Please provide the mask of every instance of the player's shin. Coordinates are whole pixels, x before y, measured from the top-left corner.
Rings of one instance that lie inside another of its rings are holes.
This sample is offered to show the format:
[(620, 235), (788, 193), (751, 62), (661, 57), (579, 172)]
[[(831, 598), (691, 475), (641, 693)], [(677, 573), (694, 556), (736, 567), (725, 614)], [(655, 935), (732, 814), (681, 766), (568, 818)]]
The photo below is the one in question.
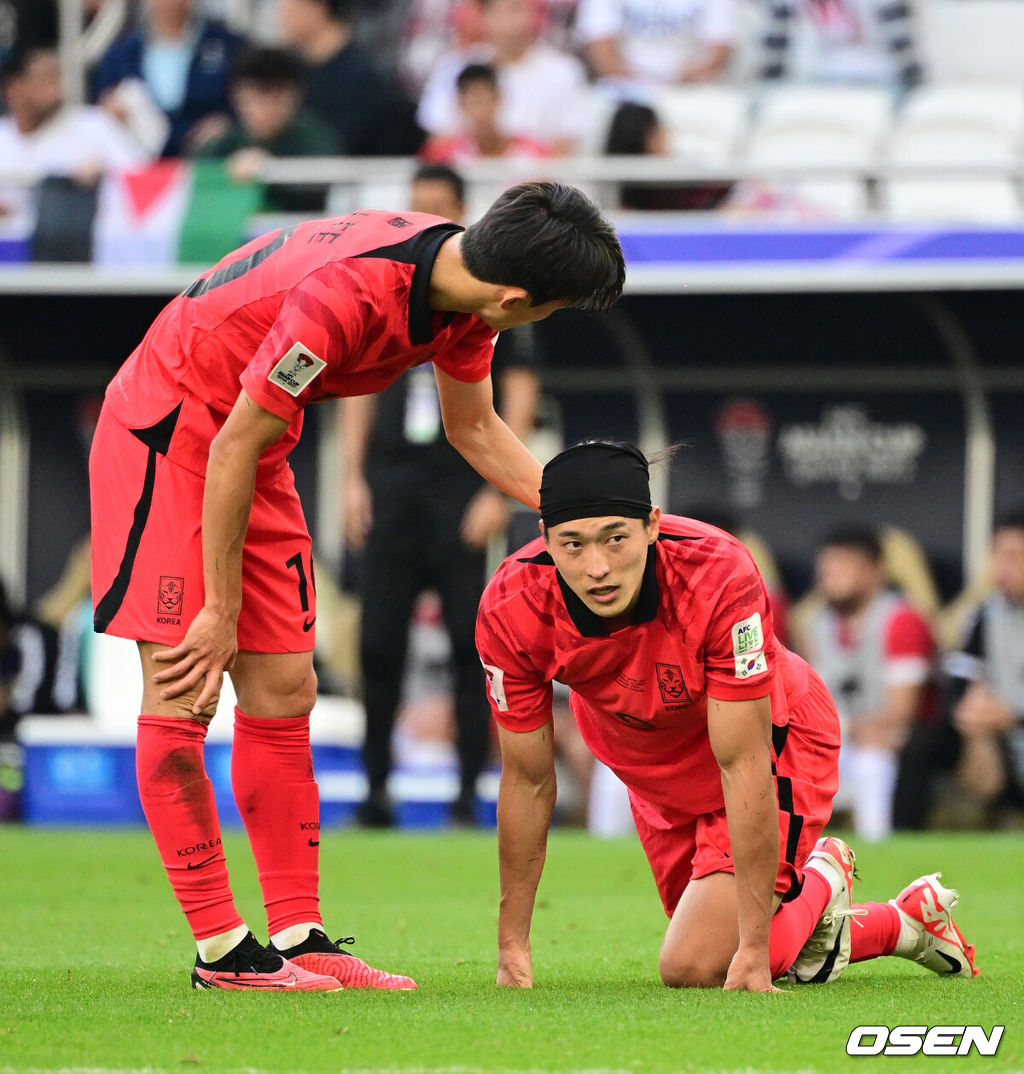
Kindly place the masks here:
[(278, 936), (293, 926), (321, 922), (318, 901), (319, 795), (313, 772), (308, 716), (274, 719), (250, 717), (236, 707), (231, 772), (234, 797), (248, 835), (256, 862), (271, 936)]
[(197, 941), (236, 930), (243, 923), (232, 900), (212, 785), (204, 770), (203, 751), (207, 725), (193, 719), (144, 715), (139, 716), (136, 761), (140, 799), (171, 884)]

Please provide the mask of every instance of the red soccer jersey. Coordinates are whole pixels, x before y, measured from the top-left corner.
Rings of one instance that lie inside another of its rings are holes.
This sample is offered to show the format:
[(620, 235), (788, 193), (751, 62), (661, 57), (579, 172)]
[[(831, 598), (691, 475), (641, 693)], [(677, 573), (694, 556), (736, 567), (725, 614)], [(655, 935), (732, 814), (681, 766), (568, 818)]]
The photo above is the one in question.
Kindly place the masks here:
[(480, 381), (489, 374), (495, 331), (474, 315), (434, 313), (428, 304), (430, 276), (441, 243), (462, 228), (427, 214), (375, 211), (301, 223), (295, 229), (269, 232), (229, 255), (168, 304), (106, 390), (112, 414), (128, 428), (149, 427), (183, 404), (167, 457), (198, 473), (204, 473), (210, 444), (243, 388), (258, 404), (291, 423), (289, 429), (261, 458), (261, 474), (282, 463), (301, 433), (303, 407), (315, 400), (380, 392), (411, 367), (431, 360), (447, 374), (466, 382)]
[(560, 578), (540, 538), (503, 563), (483, 594), (478, 617), (477, 644), (488, 678), (491, 707), (502, 728), (526, 732), (542, 726), (551, 716), (551, 682), (556, 680), (571, 687), (571, 705), (584, 740), (596, 757), (616, 772), (631, 790), (635, 805), (655, 828), (675, 817), (710, 812), (724, 807), (719, 768), (712, 751), (707, 730), (707, 699), (738, 700), (771, 696), (773, 723), (782, 727), (807, 689), (807, 664), (776, 642), (764, 583), (744, 545), (723, 531), (691, 519), (663, 515), (659, 540), (652, 546), (632, 624), (609, 634), (601, 618), (591, 613)]

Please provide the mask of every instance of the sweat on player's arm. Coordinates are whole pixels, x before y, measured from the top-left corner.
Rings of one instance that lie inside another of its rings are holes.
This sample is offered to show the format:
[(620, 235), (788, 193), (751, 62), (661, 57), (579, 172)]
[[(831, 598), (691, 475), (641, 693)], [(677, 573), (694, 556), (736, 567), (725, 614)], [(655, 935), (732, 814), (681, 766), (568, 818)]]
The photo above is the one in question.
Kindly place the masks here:
[(838, 781), (839, 717), (823, 683), (808, 665), (777, 642), (763, 582), (747, 550), (731, 535), (693, 519), (665, 516), (651, 503), (647, 460), (634, 445), (592, 440), (567, 449), (545, 465), (540, 490), (541, 536), (502, 563), (483, 594), (478, 615), (477, 642), (503, 754), (498, 816), (501, 881), (498, 984), (529, 987), (534, 976), (528, 936), (555, 795), (551, 737), (551, 683), (556, 680), (570, 687), (570, 706), (587, 748), (626, 784), (638, 833), (669, 921), (658, 966), (665, 985), (769, 992), (778, 978), (806, 984), (835, 981), (850, 963), (891, 954), (915, 960), (938, 973), (972, 977), (974, 954), (950, 918), (958, 896), (934, 875), (918, 878), (890, 903), (851, 904), (855, 855), (841, 839), (823, 835)]

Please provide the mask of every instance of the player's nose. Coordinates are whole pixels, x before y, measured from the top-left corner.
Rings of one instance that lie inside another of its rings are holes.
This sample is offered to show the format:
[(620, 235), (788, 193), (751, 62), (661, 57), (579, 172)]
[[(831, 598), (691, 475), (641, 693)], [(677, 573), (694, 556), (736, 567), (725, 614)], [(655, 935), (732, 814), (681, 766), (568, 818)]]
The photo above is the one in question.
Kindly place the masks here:
[(592, 549), (587, 556), (586, 563), (586, 571), (588, 576), (593, 579), (598, 580), (607, 575), (609, 568), (607, 561), (598, 549)]

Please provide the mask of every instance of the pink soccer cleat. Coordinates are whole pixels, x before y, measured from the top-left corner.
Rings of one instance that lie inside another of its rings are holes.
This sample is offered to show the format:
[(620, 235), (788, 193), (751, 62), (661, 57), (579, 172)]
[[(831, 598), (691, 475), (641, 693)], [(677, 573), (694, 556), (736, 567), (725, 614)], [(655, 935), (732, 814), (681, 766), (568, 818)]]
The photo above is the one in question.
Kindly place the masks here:
[(192, 989), (264, 990), (269, 991), (338, 991), (341, 986), (335, 978), (325, 975), (319, 975), (291, 963), (261, 945), (250, 932), (235, 948), (222, 958), (212, 963), (203, 962), (198, 956), (191, 977)]
[(981, 972), (974, 964), (976, 950), (974, 945), (968, 944), (952, 919), (951, 912), (960, 898), (956, 890), (947, 888), (939, 883), (941, 872), (921, 877), (906, 887), (896, 898), (888, 901), (899, 911), (902, 922), (909, 924), (918, 935), (918, 945), (914, 952), (907, 957), (938, 974), (953, 975), (970, 978), (978, 976)]
[(341, 950), (340, 944), (355, 942), (351, 937), (332, 942), (320, 929), (313, 929), (305, 941), (285, 951), (280, 951), (271, 944), (269, 950), (305, 970), (318, 974), (331, 976), (342, 988), (362, 988), (386, 990), (402, 990), (415, 989), (419, 986), (409, 977), (390, 973), (372, 967), (360, 959)]

